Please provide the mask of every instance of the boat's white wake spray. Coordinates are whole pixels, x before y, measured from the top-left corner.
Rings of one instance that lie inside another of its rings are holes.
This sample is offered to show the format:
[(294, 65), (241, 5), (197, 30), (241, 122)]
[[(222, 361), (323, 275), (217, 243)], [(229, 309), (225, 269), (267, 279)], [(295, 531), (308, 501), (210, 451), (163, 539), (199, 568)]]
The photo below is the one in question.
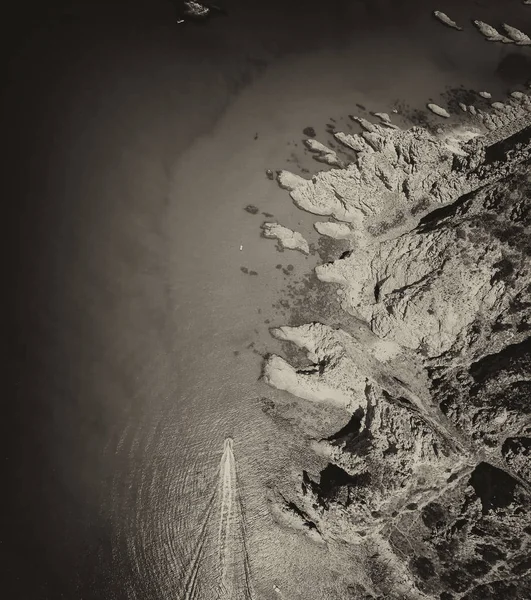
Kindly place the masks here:
[[(205, 552), (212, 529), (214, 517), (218, 514), (216, 546), (218, 551), (214, 554), (208, 552), (208, 556), (215, 556), (217, 570), (217, 600), (255, 600), (251, 581), (249, 556), (247, 550), (246, 533), (242, 501), (238, 490), (235, 458), (233, 452), (233, 438), (227, 438), (224, 443), (224, 447), (215, 488), (207, 506), (204, 518), (201, 525), (196, 546), (186, 574), (184, 589), (183, 600), (199, 600), (202, 596), (199, 586), (199, 572), (205, 558)], [(209, 564), (210, 575), (214, 566)], [(207, 600), (212, 600), (211, 591)]]

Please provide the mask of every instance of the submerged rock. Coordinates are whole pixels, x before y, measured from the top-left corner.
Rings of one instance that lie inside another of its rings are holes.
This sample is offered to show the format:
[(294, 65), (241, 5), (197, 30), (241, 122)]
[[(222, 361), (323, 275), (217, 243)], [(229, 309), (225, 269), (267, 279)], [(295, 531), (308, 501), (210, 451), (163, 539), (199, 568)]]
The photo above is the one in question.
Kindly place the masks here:
[(301, 234), (285, 227), (274, 222), (265, 222), (262, 226), (262, 235), (267, 238), (273, 238), (278, 240), (281, 248), (286, 249), (297, 250), (305, 254), (309, 254), (310, 251), (308, 243)]

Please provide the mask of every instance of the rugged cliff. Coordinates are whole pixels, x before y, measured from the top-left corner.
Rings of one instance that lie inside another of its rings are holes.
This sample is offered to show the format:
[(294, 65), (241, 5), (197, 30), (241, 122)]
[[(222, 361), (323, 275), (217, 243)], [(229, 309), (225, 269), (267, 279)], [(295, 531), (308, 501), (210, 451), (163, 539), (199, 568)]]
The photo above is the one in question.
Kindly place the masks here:
[(314, 214), (330, 216), (330, 224), (316, 223), (317, 232), (350, 241), (350, 249), (335, 260), (315, 268), (320, 281), (336, 286), (347, 319), (335, 328), (320, 322), (271, 330), (274, 337), (294, 346), (305, 355), (304, 366), (275, 354), (266, 358), (263, 377), (271, 385), (309, 401), (344, 411), (343, 426), (312, 438), (311, 449), (326, 465), (317, 473), (303, 471), (289, 493), (271, 490), (272, 513), (279, 522), (306, 532), (317, 542), (330, 544), (342, 541), (356, 546), (364, 569), (352, 598), (522, 599), (531, 597), (531, 423), (529, 415), (531, 387), (531, 97), (520, 90), (487, 111), (472, 110), (467, 126), (449, 125), (435, 132), (418, 127), (403, 130), (357, 118), (364, 131), (357, 135), (337, 133), (335, 138), (357, 154), (356, 162), (316, 174), (310, 181), (282, 170), (277, 179), (299, 207)]

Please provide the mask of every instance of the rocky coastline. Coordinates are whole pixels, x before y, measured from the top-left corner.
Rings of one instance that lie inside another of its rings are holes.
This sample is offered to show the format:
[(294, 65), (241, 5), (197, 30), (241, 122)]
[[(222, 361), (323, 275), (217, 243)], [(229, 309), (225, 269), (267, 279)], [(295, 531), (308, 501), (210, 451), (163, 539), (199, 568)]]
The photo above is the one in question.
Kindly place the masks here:
[[(304, 365), (274, 353), (265, 358), (262, 377), (268, 385), (343, 414), (342, 425), (332, 432), (328, 424), (305, 442), (323, 466), (318, 472), (302, 471), (289, 490), (270, 489), (271, 512), (276, 521), (321, 545), (354, 545), (363, 568), (350, 597), (369, 599), (522, 599), (531, 597), (531, 339), (531, 84), (525, 83), (502, 101), (493, 101), (487, 111), (465, 103), (460, 107), (467, 124), (451, 122), (452, 107), (427, 106), (442, 123), (435, 131), (416, 126), (406, 130), (388, 126), (390, 119), (353, 117), (363, 130), (358, 134), (335, 132), (335, 139), (357, 155), (353, 162), (343, 165), (335, 151), (312, 138), (305, 144), (332, 168), (307, 179), (285, 170), (277, 173), (277, 181), (300, 209), (330, 219), (314, 223), (319, 235), (348, 241), (349, 249), (335, 259), (317, 266), (314, 273), (323, 284), (335, 286), (347, 319), (334, 327), (318, 322), (272, 328), (271, 335), (302, 355)], [(506, 25), (503, 36), (479, 21), (475, 25), (489, 40), (526, 45), (527, 35)], [(280, 230), (266, 235), (277, 237), (286, 248), (298, 233)], [(442, 12), (438, 20), (461, 32), (461, 28)]]

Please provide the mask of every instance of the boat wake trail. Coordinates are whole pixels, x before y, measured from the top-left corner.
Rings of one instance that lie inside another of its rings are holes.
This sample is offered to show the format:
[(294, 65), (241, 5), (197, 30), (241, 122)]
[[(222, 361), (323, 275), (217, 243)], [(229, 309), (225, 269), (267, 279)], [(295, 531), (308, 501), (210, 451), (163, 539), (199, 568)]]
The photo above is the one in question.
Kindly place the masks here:
[(216, 488), (209, 502), (200, 530), (197, 546), (188, 569), (188, 575), (185, 586), (184, 600), (193, 600), (198, 597), (196, 593), (197, 589), (197, 581), (199, 569), (201, 562), (206, 540), (207, 540), (209, 522), (214, 508), (218, 490)]
[[(242, 498), (239, 492), (235, 460), (233, 452), (233, 439), (226, 438), (215, 487), (206, 509), (193, 555), (187, 570), (184, 586), (183, 600), (199, 600), (203, 598), (211, 600), (214, 595), (219, 600), (256, 600), (252, 585), (249, 554), (247, 548), (247, 540)], [(208, 595), (202, 593), (199, 585), (204, 568), (206, 578), (217, 577), (215, 586), (210, 585)], [(217, 525), (217, 536), (212, 535)], [(216, 548), (208, 548), (210, 542)]]

